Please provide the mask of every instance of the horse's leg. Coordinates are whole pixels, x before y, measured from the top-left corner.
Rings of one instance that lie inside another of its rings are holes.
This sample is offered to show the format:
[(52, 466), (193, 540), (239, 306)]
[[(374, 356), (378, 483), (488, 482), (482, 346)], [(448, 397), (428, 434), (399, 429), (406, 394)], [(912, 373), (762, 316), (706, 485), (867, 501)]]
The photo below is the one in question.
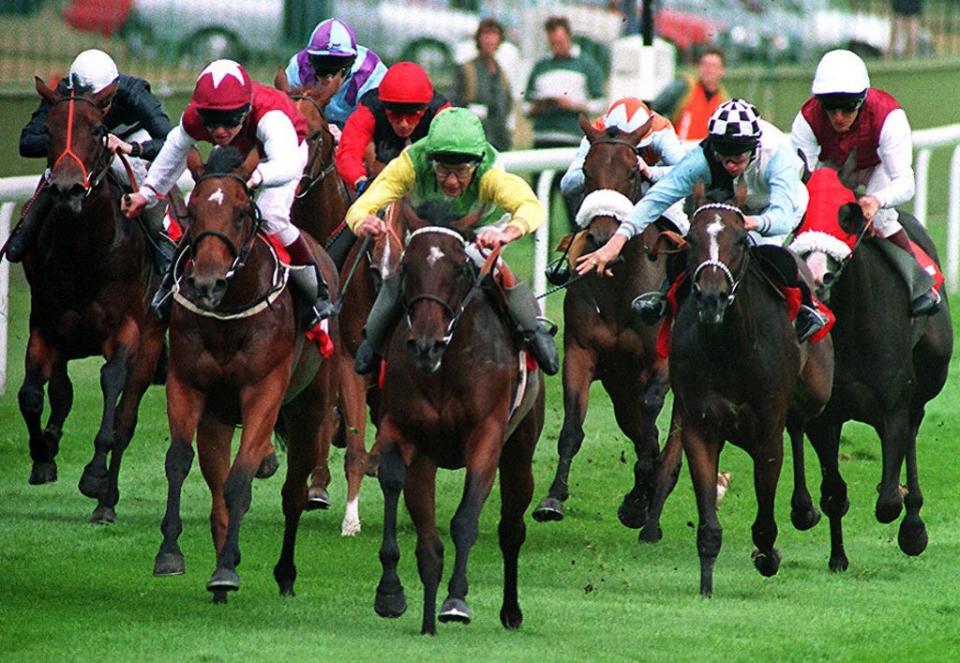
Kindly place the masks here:
[(183, 574), (185, 569), (184, 558), (178, 542), (182, 529), (180, 506), (182, 487), (191, 466), (194, 454), (192, 443), (204, 405), (204, 394), (188, 387), (177, 376), (174, 370), (168, 377), (166, 390), (168, 419), (170, 428), (170, 444), (165, 459), (165, 470), (168, 486), (166, 510), (161, 525), (163, 538), (155, 560), (154, 575), (161, 576)]
[(754, 565), (763, 576), (769, 577), (775, 575), (779, 568), (781, 557), (779, 550), (774, 547), (778, 532), (774, 511), (776, 492), (783, 460), (782, 426), (761, 438), (753, 453), (755, 490), (757, 499), (757, 515), (752, 527), (753, 541), (756, 547), (753, 553)]
[(119, 498), (118, 478), (123, 455), (132, 440), (137, 424), (139, 407), (144, 394), (154, 378), (163, 343), (163, 327), (154, 319), (147, 322), (141, 334), (138, 350), (132, 364), (128, 367), (127, 378), (117, 408), (113, 448), (109, 460), (107, 490), (100, 497), (94, 515), (94, 520), (99, 515), (115, 518), (115, 508)]
[(397, 443), (386, 434), (395, 435), (394, 431), (384, 424), (378, 435), (381, 440), (382, 457), (378, 477), (384, 499), (383, 537), (379, 553), (382, 569), (382, 574), (377, 588), (374, 609), (379, 616), (391, 618), (400, 616), (406, 611), (406, 605), (403, 588), (397, 572), (397, 567), (400, 555), (396, 531), (398, 502), (400, 493), (404, 486), (406, 468)]
[(498, 465), (504, 431), (502, 423), (493, 423), (493, 417), (488, 417), (487, 421), (481, 422), (465, 441), (466, 459), (466, 472), (463, 495), (451, 523), (451, 535), (455, 548), (455, 557), (453, 573), (448, 585), (448, 595), (441, 607), (439, 618), (441, 622), (456, 621), (468, 624), (472, 616), (466, 599), (468, 589), (467, 566), (470, 551), (477, 540), (479, 515), (492, 487)]
[(882, 447), (882, 476), (876, 506), (876, 519), (882, 523), (891, 523), (899, 517), (903, 504), (903, 497), (900, 490), (900, 478), (903, 461), (909, 446), (910, 426), (909, 416), (905, 405), (892, 411), (884, 413), (878, 430)]
[(347, 482), (347, 500), (344, 518), (342, 522), (341, 533), (345, 536), (360, 533), (361, 525), (359, 515), (359, 496), (362, 480), (367, 470), (368, 456), (365, 447), (365, 436), (366, 414), (365, 400), (366, 382), (364, 377), (355, 373), (348, 354), (344, 352), (344, 365), (341, 371), (340, 391), (341, 395), (341, 414), (345, 431), (345, 471)]
[(307, 502), (306, 480), (316, 463), (318, 449), (325, 430), (323, 426), (324, 420), (330, 419), (330, 408), (322, 376), (317, 376), (312, 385), (284, 408), (280, 416), (285, 418), (288, 433), (287, 450), (287, 475), (281, 491), (285, 526), (281, 554), (274, 568), (274, 576), (282, 596), (294, 596), (294, 585), (297, 574), (295, 562), (295, 546), (300, 519)]
[(217, 567), (207, 584), (207, 589), (212, 592), (235, 591), (239, 589), (239, 577), (235, 569), (240, 562), (239, 531), (242, 519), (250, 506), (252, 494), (252, 481), (264, 457), (272, 446), (271, 439), (283, 396), (289, 383), (290, 364), (287, 360), (259, 381), (241, 388), (239, 396), (243, 427), (239, 449), (223, 485), (223, 496), (228, 514), (228, 521), (225, 541), (218, 554)]
[(25, 369), (24, 380), (18, 394), (19, 407), (28, 431), (29, 439), (29, 448), (32, 464), (29, 484), (36, 485), (57, 481), (57, 472), (55, 458), (57, 450), (49, 446), (41, 428), (41, 420), (44, 404), (44, 387), (55, 371), (54, 367), (61, 363), (56, 359), (54, 350), (48, 345), (39, 330), (33, 329), (30, 334), (25, 360)]
[(797, 412), (790, 412), (787, 419), (787, 430), (790, 438), (793, 463), (793, 472), (794, 482), (791, 503), (791, 520), (795, 528), (802, 531), (810, 529), (819, 522), (821, 515), (814, 505), (806, 483), (804, 455), (804, 429), (802, 417)]
[(443, 546), (436, 527), (435, 496), (436, 465), (430, 460), (422, 456), (416, 459), (407, 470), (404, 485), (404, 500), (417, 531), (416, 555), (419, 575), (424, 588), (423, 601), (423, 612), (421, 634), (436, 635), (436, 599), (443, 568)]
[[(200, 469), (211, 495), (211, 509), (209, 521), (212, 540), (218, 561), (226, 541), (229, 518), (228, 510), (224, 494), (224, 485), (230, 470), (231, 451), (234, 428), (219, 421), (206, 411), (200, 419), (197, 432), (197, 441), (198, 457)], [(229, 587), (212, 588), (214, 603), (226, 603)], [(241, 563), (238, 556), (236, 564)]]
[[(49, 396), (51, 411), (43, 432), (44, 445), (51, 458), (55, 458), (59, 450), (59, 443), (62, 436), (64, 423), (72, 407), (74, 393), (72, 384), (67, 371), (67, 362), (55, 364), (49, 383)], [(54, 470), (53, 479), (56, 480), (56, 465), (52, 464), (52, 469)]]
[(565, 345), (563, 364), (563, 386), (564, 418), (558, 442), (558, 461), (555, 476), (547, 494), (533, 511), (533, 518), (539, 522), (562, 520), (564, 516), (563, 503), (569, 496), (568, 481), (572, 460), (581, 447), (584, 437), (583, 425), (587, 411), (590, 385), (594, 378), (596, 367), (596, 356), (594, 352), (574, 344)]
[(665, 371), (657, 371), (638, 397), (635, 391), (610, 384), (609, 389), (613, 403), (616, 420), (621, 429), (633, 443), (636, 457), (634, 468), (634, 486), (624, 497), (618, 511), (618, 517), (624, 526), (635, 529), (642, 527), (648, 518), (650, 502), (656, 486), (657, 459), (659, 452), (658, 434), (656, 419), (663, 406), (664, 397), (668, 387)]
[(325, 435), (326, 439), (322, 440), (318, 449), (316, 464), (310, 475), (310, 485), (308, 489), (308, 510), (320, 509), (325, 510), (330, 508), (331, 500), (327, 491), (331, 478), (329, 467), (329, 456), (331, 444), (330, 435)]
[(822, 475), (820, 508), (829, 519), (831, 548), (829, 566), (831, 571), (845, 571), (849, 564), (844, 548), (842, 528), (842, 519), (849, 507), (846, 484), (839, 471), (839, 445), (842, 426), (838, 424), (820, 425), (815, 421), (808, 424), (807, 434), (818, 457)]
[(651, 500), (648, 518), (639, 535), (639, 542), (656, 543), (662, 538), (662, 530), (660, 526), (660, 518), (665, 501), (676, 485), (682, 461), (682, 449), (680, 429), (676, 422), (678, 416), (674, 405), (669, 426), (669, 431), (666, 443), (657, 460), (656, 482), (654, 492)]
[(923, 503), (923, 497), (919, 484), (916, 454), (916, 444), (917, 434), (924, 415), (924, 408), (921, 404), (911, 413), (912, 417), (909, 442), (905, 458), (906, 464), (907, 494), (903, 497), (906, 514), (900, 525), (898, 536), (898, 543), (902, 551), (909, 555), (920, 555), (925, 549), (928, 542), (927, 531), (919, 513)]
[(499, 464), (500, 474), (501, 512), (498, 530), (500, 547), (504, 565), (503, 601), (500, 613), (501, 624), (508, 629), (518, 629), (524, 617), (518, 600), (518, 563), (520, 549), (526, 538), (524, 514), (531, 501), (533, 490), (532, 457), (539, 434), (536, 412), (527, 416), (504, 446)]
[(697, 548), (700, 562), (700, 594), (705, 597), (712, 597), (713, 585), (713, 566), (720, 551), (722, 540), (722, 529), (716, 515), (716, 482), (719, 450), (718, 445), (707, 440), (702, 431), (686, 425), (676, 409), (676, 419), (681, 431), (683, 448), (686, 454), (694, 489), (698, 512)]

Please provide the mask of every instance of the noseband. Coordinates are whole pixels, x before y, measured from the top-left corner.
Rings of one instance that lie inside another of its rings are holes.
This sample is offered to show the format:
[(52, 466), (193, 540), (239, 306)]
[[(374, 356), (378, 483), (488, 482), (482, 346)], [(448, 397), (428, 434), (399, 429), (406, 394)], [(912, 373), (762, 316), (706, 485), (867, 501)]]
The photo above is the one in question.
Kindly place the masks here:
[(50, 170), (51, 174), (65, 159), (71, 159), (79, 165), (83, 176), (84, 198), (88, 197), (94, 188), (98, 186), (108, 171), (109, 167), (109, 160), (104, 161), (102, 156), (106, 153), (107, 137), (108, 133), (106, 127), (101, 123), (94, 132), (102, 134), (100, 144), (101, 148), (94, 160), (94, 169), (103, 161), (102, 166), (92, 177), (84, 162), (74, 151), (72, 147), (73, 142), (75, 107), (76, 102), (83, 102), (92, 105), (98, 112), (102, 112), (95, 102), (85, 97), (77, 97), (74, 90), (71, 90), (70, 96), (58, 99), (53, 105), (57, 105), (65, 102), (69, 103), (66, 133), (66, 148), (57, 158)]
[(197, 179), (196, 184), (208, 179), (216, 179), (231, 178), (240, 182), (244, 188), (249, 200), (248, 215), (254, 222), (250, 225), (250, 230), (239, 249), (234, 243), (232, 239), (222, 232), (215, 230), (203, 230), (194, 237), (188, 235), (188, 250), (190, 254), (195, 256), (201, 240), (207, 237), (214, 237), (222, 241), (234, 258), (224, 277), (227, 280), (231, 279), (244, 264), (248, 257), (262, 224), (262, 215), (252, 196), (245, 179), (236, 173), (218, 173), (203, 175)]
[[(692, 276), (692, 284), (696, 292), (700, 292), (699, 275), (707, 268), (712, 268), (719, 271), (723, 274), (730, 289), (726, 299), (727, 305), (732, 305), (737, 290), (748, 268), (750, 254), (748, 249), (744, 255), (739, 274), (735, 277), (727, 265), (718, 259), (710, 258), (700, 263), (695, 269)], [(733, 212), (737, 214), (741, 220), (745, 220), (743, 213), (739, 208), (730, 205), (719, 203), (713, 203), (699, 207), (691, 217), (691, 221), (704, 211), (715, 210)]]

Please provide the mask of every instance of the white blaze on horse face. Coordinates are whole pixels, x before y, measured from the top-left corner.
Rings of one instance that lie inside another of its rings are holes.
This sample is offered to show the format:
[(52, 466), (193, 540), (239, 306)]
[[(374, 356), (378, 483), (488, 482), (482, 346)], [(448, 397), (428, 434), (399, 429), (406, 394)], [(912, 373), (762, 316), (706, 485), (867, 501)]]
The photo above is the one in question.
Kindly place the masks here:
[(433, 246), (435, 247), (431, 247), (429, 254), (427, 257), (427, 261), (432, 268), (437, 262), (445, 257), (445, 255), (439, 247)]
[(209, 196), (208, 201), (216, 203), (218, 205), (222, 205), (224, 200), (224, 193), (222, 189), (218, 187), (216, 191)]
[(713, 222), (708, 225), (706, 229), (710, 239), (710, 243), (709, 247), (710, 257), (711, 261), (719, 261), (719, 247), (718, 236), (724, 227), (723, 223), (719, 214), (717, 214)]

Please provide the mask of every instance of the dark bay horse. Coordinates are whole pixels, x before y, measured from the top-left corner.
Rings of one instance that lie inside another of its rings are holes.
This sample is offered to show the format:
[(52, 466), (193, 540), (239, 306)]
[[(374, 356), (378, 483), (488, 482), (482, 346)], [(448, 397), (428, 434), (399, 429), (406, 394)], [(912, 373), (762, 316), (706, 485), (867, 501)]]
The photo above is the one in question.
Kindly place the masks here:
[[(117, 484), (121, 458), (134, 433), (140, 401), (152, 378), (162, 381), (162, 367), (156, 376), (165, 328), (151, 315), (147, 315), (145, 303), (156, 285), (143, 230), (123, 217), (119, 209), (120, 187), (107, 175), (113, 155), (106, 147), (105, 108), (115, 91), (115, 83), (96, 94), (59, 95), (37, 78), (36, 90), (49, 106), (48, 185), (55, 203), (41, 227), (37, 245), (23, 263), (31, 291), (30, 335), (27, 347), (25, 377), (19, 393), (20, 410), (27, 425), (32, 462), (31, 485), (57, 481), (56, 457), (65, 420), (72, 406), (73, 390), (67, 370), (69, 360), (98, 355), (105, 357), (100, 379), (104, 402), (100, 427), (94, 441), (94, 456), (85, 468), (78, 487), (83, 494), (99, 501), (90, 520), (100, 523), (114, 523), (119, 493)], [(41, 428), (45, 387), (49, 381), (50, 409), (46, 428)]]
[[(295, 578), (294, 547), (300, 516), (307, 503), (306, 480), (316, 463), (325, 418), (329, 415), (336, 388), (332, 362), (322, 361), (316, 346), (305, 339), (287, 282), (286, 271), (270, 244), (258, 234), (259, 214), (245, 183), (258, 162), (255, 150), (244, 161), (233, 147), (213, 150), (204, 172), (194, 172), (197, 183), (189, 202), (188, 244), (180, 265), (170, 326), (171, 359), (167, 393), (171, 439), (165, 465), (169, 485), (167, 507), (161, 527), (163, 538), (155, 563), (155, 575), (176, 575), (184, 572), (184, 557), (179, 547), (181, 487), (193, 461), (192, 441), (196, 432), (201, 470), (212, 494), (211, 526), (218, 564), (207, 585), (215, 602), (226, 602), (226, 592), (239, 589), (239, 526), (251, 500), (251, 482), (265, 455), (270, 452), (273, 428), (287, 441), (287, 475), (281, 492), (285, 522), (283, 546), (273, 573), (283, 595), (292, 595)], [(315, 247), (318, 264), (336, 296), (335, 268), (320, 248)], [(242, 426), (239, 450), (231, 466), (231, 442), (234, 426)], [(335, 318), (329, 321), (329, 334), (334, 344), (338, 342)]]
[(401, 490), (417, 531), (416, 557), (424, 592), (422, 634), (436, 633), (436, 597), (443, 566), (443, 548), (435, 522), (435, 479), (437, 468), (466, 468), (464, 492), (450, 526), (456, 550), (453, 574), (438, 619), (468, 623), (472, 617), (467, 602), (467, 557), (478, 536), (478, 519), (499, 467), (502, 504), (498, 535), (504, 563), (504, 595), (500, 618), (505, 628), (518, 628), (523, 620), (517, 597), (518, 557), (525, 535), (524, 513), (533, 494), (532, 455), (544, 422), (544, 381), (539, 369), (531, 370), (503, 315), (480, 285), (492, 259), (479, 270), (467, 251), (466, 233), (476, 219), (446, 220), (440, 210), (420, 211), (428, 220), (408, 219), (409, 234), (400, 267), (402, 299), (407, 314), (390, 341), (378, 439), (382, 450), (379, 478), (385, 501), (383, 541), (380, 551), (383, 572), (376, 592), (375, 611), (383, 617), (397, 617), (406, 610), (404, 591), (398, 574), (397, 509)]
[(700, 594), (710, 597), (713, 589), (713, 566), (721, 546), (722, 531), (716, 513), (716, 482), (719, 453), (727, 440), (744, 449), (753, 458), (758, 511), (752, 528), (755, 566), (765, 576), (773, 576), (778, 570), (781, 555), (774, 545), (777, 535), (774, 502), (783, 456), (783, 434), (789, 412), (806, 420), (819, 413), (829, 398), (832, 381), (832, 356), (828, 338), (815, 345), (798, 344), (785, 300), (750, 261), (750, 241), (741, 211), (735, 206), (716, 203), (702, 206), (691, 216), (688, 238), (688, 274), (692, 294), (681, 303), (672, 332), (669, 358), (671, 383), (674, 393), (674, 414), (693, 481), (699, 516), (697, 547), (701, 563)]
[[(359, 264), (346, 302), (341, 310), (341, 333), (344, 340), (356, 338), (356, 342), (342, 344), (334, 359), (337, 366), (340, 395), (338, 399), (339, 429), (335, 436), (328, 436), (322, 443), (317, 467), (313, 473), (309, 492), (311, 508), (328, 508), (330, 504), (327, 488), (330, 481), (328, 461), (331, 438), (342, 443), (346, 448), (344, 467), (347, 483), (347, 499), (341, 529), (343, 535), (355, 535), (362, 529), (359, 517), (359, 491), (368, 463), (365, 445), (366, 404), (365, 397), (368, 378), (358, 375), (353, 368), (354, 354), (361, 339), (359, 334), (376, 294), (367, 275), (367, 265)], [(324, 108), (336, 89), (289, 87), (285, 72), (280, 68), (275, 76), (274, 87), (289, 94), (307, 121), (310, 155), (291, 213), (291, 220), (320, 242), (326, 242), (342, 223), (348, 207), (347, 190), (335, 168), (334, 158), (336, 146), (334, 136), (324, 115)], [(352, 252), (344, 263), (344, 279), (355, 262)], [(343, 331), (355, 328), (359, 319), (357, 334), (345, 335)]]
[[(656, 256), (649, 252), (659, 231), (653, 224), (623, 247), (623, 263), (616, 267), (612, 278), (582, 279), (569, 286), (564, 302), (564, 348), (563, 371), (564, 419), (558, 443), (559, 460), (553, 484), (532, 515), (538, 522), (563, 519), (563, 502), (569, 497), (569, 476), (572, 460), (583, 442), (590, 384), (599, 378), (613, 403), (617, 424), (635, 445), (634, 486), (624, 497), (617, 514), (623, 524), (637, 529), (645, 523), (655, 487), (659, 448), (656, 422), (668, 387), (667, 360), (658, 355), (656, 346), (660, 325), (648, 326), (639, 321), (630, 304), (637, 294), (659, 289), (665, 277), (666, 256)], [(615, 232), (641, 194), (641, 177), (637, 164), (639, 145), (653, 119), (629, 134), (615, 129), (600, 131), (582, 117), (580, 124), (591, 146), (584, 163), (585, 197), (577, 220), (586, 230), (586, 252), (601, 247)]]
[[(828, 302), (837, 319), (832, 331), (836, 356), (835, 384), (829, 404), (820, 416), (806, 425), (806, 432), (817, 453), (822, 468), (821, 507), (830, 520), (830, 570), (843, 571), (849, 566), (843, 543), (841, 521), (849, 506), (847, 487), (839, 472), (838, 455), (842, 426), (852, 419), (872, 426), (881, 439), (882, 471), (875, 511), (877, 520), (885, 524), (896, 520), (905, 506), (906, 513), (899, 527), (898, 544), (905, 554), (920, 555), (928, 543), (926, 528), (919, 514), (923, 501), (918, 476), (916, 438), (924, 416), (925, 404), (939, 393), (945, 384), (953, 343), (951, 322), (945, 294), (940, 311), (930, 317), (909, 317), (909, 292), (884, 253), (886, 240), (865, 237), (867, 229), (861, 210), (847, 190), (845, 205), (834, 170), (816, 170), (808, 185), (811, 197), (806, 219), (797, 233), (793, 247), (804, 256), (814, 276), (820, 298)], [(911, 239), (938, 263), (935, 245), (923, 227), (910, 215), (900, 213), (900, 220)], [(902, 494), (900, 482), (904, 460), (906, 464), (906, 495)]]

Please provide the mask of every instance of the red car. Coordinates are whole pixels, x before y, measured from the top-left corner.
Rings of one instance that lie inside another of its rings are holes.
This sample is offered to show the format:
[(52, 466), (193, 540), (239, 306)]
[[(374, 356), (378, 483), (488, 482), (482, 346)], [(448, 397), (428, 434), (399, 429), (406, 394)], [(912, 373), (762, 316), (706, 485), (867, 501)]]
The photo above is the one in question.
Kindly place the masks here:
[(63, 8), (62, 15), (67, 24), (78, 30), (99, 32), (106, 36), (110, 36), (124, 25), (133, 7), (134, 0), (99, 0), (95, 2), (88, 0), (72, 0)]

